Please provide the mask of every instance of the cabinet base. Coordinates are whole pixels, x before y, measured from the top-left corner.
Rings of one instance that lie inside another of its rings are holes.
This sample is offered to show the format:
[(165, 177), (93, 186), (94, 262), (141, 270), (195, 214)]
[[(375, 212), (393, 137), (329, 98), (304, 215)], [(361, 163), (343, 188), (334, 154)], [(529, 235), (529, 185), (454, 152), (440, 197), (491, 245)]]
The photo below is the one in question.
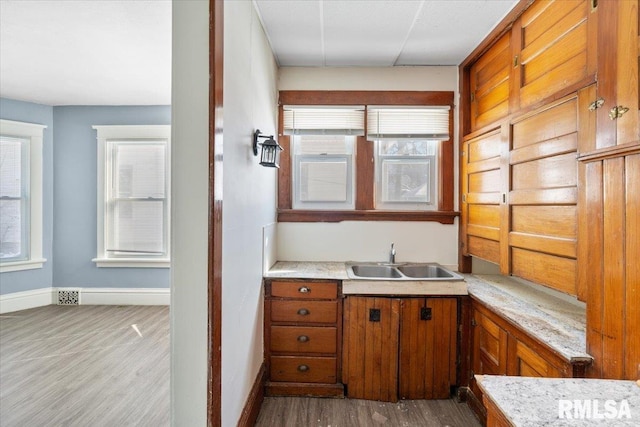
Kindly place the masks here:
[(277, 382), (267, 381), (265, 385), (265, 396), (299, 396), (322, 397), (344, 398), (344, 386), (341, 384), (317, 384), (305, 383)]

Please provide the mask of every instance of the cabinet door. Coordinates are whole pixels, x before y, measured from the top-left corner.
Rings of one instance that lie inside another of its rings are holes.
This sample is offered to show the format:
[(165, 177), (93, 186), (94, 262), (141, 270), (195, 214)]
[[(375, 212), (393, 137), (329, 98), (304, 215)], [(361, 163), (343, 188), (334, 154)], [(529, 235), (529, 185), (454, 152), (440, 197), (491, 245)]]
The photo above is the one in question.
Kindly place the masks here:
[(447, 399), (450, 395), (450, 386), (456, 382), (457, 300), (453, 298), (407, 298), (402, 300), (400, 336), (400, 350), (399, 383), (400, 399)]
[(508, 366), (507, 375), (533, 377), (558, 378), (563, 377), (560, 369), (556, 367), (546, 360), (540, 355), (523, 343), (515, 338), (509, 337)]
[(343, 383), (347, 384), (347, 397), (354, 398), (395, 402), (398, 398), (398, 345), (400, 314), (400, 300), (391, 298), (359, 297), (350, 296), (345, 299), (344, 307), (343, 348)]
[(477, 310), (474, 310), (473, 324), (474, 328), (473, 335), (473, 370), (474, 374), (482, 374), (505, 375), (507, 371), (507, 342), (508, 336), (506, 331), (499, 326), (488, 317)]
[(515, 23), (512, 32), (512, 44), (514, 48), (514, 68), (511, 78), (515, 85), (514, 96), (518, 98), (520, 108), (528, 107), (564, 90), (569, 90), (573, 87), (592, 82), (595, 74), (597, 62), (596, 47), (596, 16), (591, 10), (590, 0), (552, 0), (534, 2)]
[(604, 0), (599, 2), (598, 9), (600, 30), (598, 36), (598, 97), (603, 103), (597, 111), (598, 119), (597, 123), (598, 135), (596, 148), (605, 148), (640, 143), (639, 95), (638, 82), (640, 77), (639, 62), (639, 0)]
[(509, 102), (511, 59), (510, 33), (506, 33), (485, 53), (470, 67), (469, 78), (471, 96), (470, 109), (470, 122), (472, 131), (505, 117), (509, 112)]
[(501, 169), (501, 155), (502, 135), (501, 128), (497, 128), (481, 135), (468, 139), (464, 143), (462, 162), (462, 186), (463, 196), (462, 201), (463, 251), (465, 255), (472, 255), (499, 264), (500, 260), (500, 228), (501, 224), (500, 205), (502, 198), (503, 187)]

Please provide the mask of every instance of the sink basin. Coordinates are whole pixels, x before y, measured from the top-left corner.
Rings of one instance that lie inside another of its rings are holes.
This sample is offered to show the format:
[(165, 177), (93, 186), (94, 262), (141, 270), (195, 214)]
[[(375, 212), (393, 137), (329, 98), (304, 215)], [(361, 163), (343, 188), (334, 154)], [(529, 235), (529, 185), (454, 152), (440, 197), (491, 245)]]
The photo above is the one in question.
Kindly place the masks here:
[(383, 278), (387, 279), (394, 278), (401, 278), (402, 276), (395, 267), (390, 266), (378, 265), (353, 265), (351, 268), (354, 274), (359, 277), (372, 278)]
[(347, 263), (347, 274), (350, 279), (371, 280), (404, 281), (462, 281), (465, 279), (458, 274), (448, 270), (436, 263), (417, 263), (395, 264), (373, 263)]
[(409, 265), (399, 266), (398, 269), (401, 273), (408, 277), (415, 278), (453, 278), (453, 273), (449, 271), (438, 265), (431, 264), (429, 265)]

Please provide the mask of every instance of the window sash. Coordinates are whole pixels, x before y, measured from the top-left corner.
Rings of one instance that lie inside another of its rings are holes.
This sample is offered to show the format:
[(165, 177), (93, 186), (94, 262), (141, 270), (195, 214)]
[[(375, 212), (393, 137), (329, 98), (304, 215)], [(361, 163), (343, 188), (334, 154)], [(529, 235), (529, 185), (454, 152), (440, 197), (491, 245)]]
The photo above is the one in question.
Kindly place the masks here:
[[(107, 141), (107, 159), (111, 166), (107, 168), (104, 229), (106, 257), (111, 258), (134, 258), (138, 257), (151, 258), (168, 256), (168, 205), (166, 196), (168, 192), (168, 180), (166, 174), (168, 168), (167, 141), (156, 139), (116, 139)], [(136, 148), (140, 156), (155, 156), (156, 164), (149, 165), (135, 158), (136, 153), (129, 153), (129, 164), (124, 164), (125, 150)], [(160, 204), (159, 208), (149, 209), (154, 204)], [(129, 171), (125, 176), (122, 171)], [(157, 156), (161, 157), (159, 164)]]
[[(2, 135), (0, 141), (0, 260), (8, 262), (28, 260), (30, 256), (30, 203), (29, 199), (30, 181), (29, 139)], [(14, 180), (13, 185), (7, 183)]]

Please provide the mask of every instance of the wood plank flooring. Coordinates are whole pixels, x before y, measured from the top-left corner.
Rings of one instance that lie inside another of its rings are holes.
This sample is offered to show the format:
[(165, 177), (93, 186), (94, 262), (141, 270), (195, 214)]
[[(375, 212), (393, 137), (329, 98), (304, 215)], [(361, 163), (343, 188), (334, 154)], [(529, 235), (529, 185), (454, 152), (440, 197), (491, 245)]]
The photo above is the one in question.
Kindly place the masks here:
[(465, 403), (459, 403), (455, 399), (443, 400), (408, 400), (391, 403), (365, 400), (289, 397), (266, 397), (256, 424), (259, 427), (303, 427), (319, 426), (332, 427), (369, 427), (382, 426), (405, 427), (480, 427), (480, 424)]
[(38, 308), (0, 315), (0, 423), (1, 427), (88, 426), (147, 426), (160, 427), (170, 425), (169, 380), (169, 308), (165, 306), (47, 306)]

